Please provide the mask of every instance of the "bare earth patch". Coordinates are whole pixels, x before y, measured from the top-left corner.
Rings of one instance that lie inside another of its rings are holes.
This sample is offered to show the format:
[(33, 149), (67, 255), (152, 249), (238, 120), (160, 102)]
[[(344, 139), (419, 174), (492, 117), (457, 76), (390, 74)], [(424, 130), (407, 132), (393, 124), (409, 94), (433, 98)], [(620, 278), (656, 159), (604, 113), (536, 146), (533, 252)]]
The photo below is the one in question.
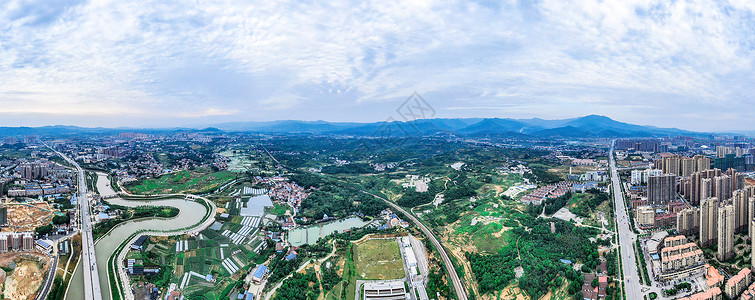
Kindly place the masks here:
[(5, 280), (5, 288), (3, 293), (4, 299), (16, 299), (21, 300), (30, 299), (34, 299), (44, 279), (45, 269), (49, 267), (49, 258), (35, 254), (29, 253), (10, 253), (0, 256), (0, 265), (6, 267), (16, 264), (14, 270), (8, 274)]

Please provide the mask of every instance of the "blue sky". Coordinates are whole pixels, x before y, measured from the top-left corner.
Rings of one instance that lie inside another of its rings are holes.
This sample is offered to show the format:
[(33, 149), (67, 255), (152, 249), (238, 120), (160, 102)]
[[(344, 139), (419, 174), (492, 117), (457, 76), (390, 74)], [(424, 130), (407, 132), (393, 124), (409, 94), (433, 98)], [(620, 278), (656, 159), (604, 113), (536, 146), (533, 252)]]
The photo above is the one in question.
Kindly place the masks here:
[(755, 38), (755, 2), (746, 0), (714, 1), (577, 0), (504, 1), (324, 1), (317, 3), (290, 1), (200, 1), (134, 0), (130, 1), (10, 0), (0, 12), (0, 125), (70, 124), (88, 126), (182, 126), (234, 121), (259, 121), (287, 119), (343, 121), (381, 121), (396, 115), (395, 109), (416, 90), (436, 110), (436, 117), (566, 118), (599, 113), (624, 122), (698, 130), (754, 129), (755, 121), (751, 118), (755, 92), (754, 52)]

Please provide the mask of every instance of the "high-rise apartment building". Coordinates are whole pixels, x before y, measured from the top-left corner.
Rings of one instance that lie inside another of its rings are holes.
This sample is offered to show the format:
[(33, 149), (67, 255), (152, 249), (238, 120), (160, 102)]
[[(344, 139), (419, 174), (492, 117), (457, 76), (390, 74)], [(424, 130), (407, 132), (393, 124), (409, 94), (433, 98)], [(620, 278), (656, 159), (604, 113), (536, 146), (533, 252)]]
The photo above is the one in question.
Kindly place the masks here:
[(11, 232), (0, 232), (0, 252), (5, 252), (13, 250), (18, 251), (34, 251), (34, 244), (33, 233), (29, 232), (21, 232), (17, 233)]
[(679, 175), (685, 177), (689, 176), (695, 172), (697, 167), (697, 162), (692, 158), (686, 157), (681, 159)]
[(652, 205), (657, 206), (666, 205), (670, 202), (676, 199), (676, 176), (672, 174), (664, 174), (666, 175), (652, 176), (648, 176), (648, 197), (647, 201), (648, 205)]
[(7, 206), (5, 205), (0, 205), (0, 226), (5, 226), (7, 223)]
[[(751, 249), (755, 249), (755, 238), (753, 238), (753, 233), (755, 233), (755, 220), (750, 219), (750, 230), (751, 234), (750, 235), (751, 245)], [(755, 255), (751, 255), (751, 266), (755, 266)]]
[(733, 169), (727, 170), (725, 174), (718, 169), (711, 169), (692, 174), (688, 179), (682, 179), (680, 183), (680, 191), (689, 201), (693, 205), (697, 205), (703, 199), (710, 197), (715, 197), (724, 200), (729, 200), (732, 196), (732, 192), (743, 187), (744, 183), (744, 176)]
[(717, 231), (718, 227), (717, 225), (719, 200), (712, 196), (711, 198), (703, 199), (700, 208), (699, 215), (700, 213), (699, 238), (701, 247), (709, 247), (717, 242), (718, 235)]
[(632, 170), (630, 174), (631, 175), (630, 182), (633, 185), (641, 185), (646, 183), (647, 182), (647, 178), (645, 170)]
[[(755, 196), (751, 196), (748, 200), (748, 216), (747, 221), (749, 225), (749, 222), (755, 219)], [(755, 227), (751, 226), (748, 226), (749, 231), (748, 234), (751, 238), (752, 239), (755, 234)]]
[(722, 175), (721, 170), (717, 169), (711, 169), (703, 171), (697, 172), (691, 175), (687, 182), (683, 185), (682, 192), (692, 205), (698, 205), (703, 200), (711, 195), (705, 196), (701, 195), (701, 188), (702, 180)]
[(655, 209), (650, 206), (641, 206), (636, 209), (636, 221), (641, 228), (647, 228), (655, 226)]
[(717, 177), (703, 179), (700, 186), (701, 194), (705, 197), (715, 197), (722, 201), (725, 201), (731, 198), (733, 190), (731, 188), (731, 178), (727, 175), (715, 176)]
[(702, 155), (697, 155), (693, 157), (696, 163), (696, 167), (694, 172), (699, 172), (711, 169), (711, 159)]
[(717, 222), (718, 230), (718, 237), (717, 241), (718, 245), (718, 251), (717, 256), (720, 262), (728, 259), (734, 255), (734, 241), (735, 221), (734, 206), (730, 204), (728, 205), (723, 205), (719, 207)]
[(730, 188), (732, 191), (743, 188), (744, 186), (744, 176), (736, 170), (731, 168), (726, 170), (726, 175), (730, 177), (730, 181), (729, 183), (731, 184)]
[(746, 149), (739, 147), (733, 147), (719, 146), (717, 147), (716, 148), (716, 157), (719, 158), (723, 158), (727, 156), (727, 155), (731, 155), (735, 157), (739, 157), (747, 153), (747, 149)]
[(662, 169), (663, 172), (667, 174), (674, 174), (683, 177), (687, 177), (697, 172), (704, 171), (710, 169), (711, 160), (703, 155), (697, 155), (693, 157), (683, 157), (679, 155), (667, 154), (660, 159), (658, 168)]
[(659, 150), (660, 143), (658, 140), (646, 139), (642, 140), (624, 139), (620, 139), (615, 142), (615, 146), (617, 150), (626, 150), (633, 149), (639, 151), (647, 151), (658, 152)]
[(632, 170), (630, 174), (631, 175), (630, 182), (633, 185), (644, 185), (648, 183), (648, 176), (658, 176), (663, 175), (663, 171), (659, 169), (648, 169), (646, 170)]
[(680, 175), (681, 167), (681, 156), (672, 154), (666, 155), (662, 154), (663, 156), (661, 160), (661, 164), (660, 168), (664, 174), (671, 174)]
[(48, 175), (49, 170), (47, 166), (37, 163), (26, 163), (19, 166), (22, 178), (27, 179), (39, 179), (44, 177)]
[(755, 186), (748, 186), (738, 190), (735, 190), (732, 194), (732, 203), (735, 209), (735, 231), (740, 232), (747, 231), (750, 219), (752, 214), (750, 210), (749, 211), (750, 205), (749, 201), (755, 194)]
[(680, 234), (687, 235), (698, 234), (699, 230), (700, 217), (699, 213), (699, 209), (695, 207), (690, 207), (683, 210), (677, 213), (677, 230)]

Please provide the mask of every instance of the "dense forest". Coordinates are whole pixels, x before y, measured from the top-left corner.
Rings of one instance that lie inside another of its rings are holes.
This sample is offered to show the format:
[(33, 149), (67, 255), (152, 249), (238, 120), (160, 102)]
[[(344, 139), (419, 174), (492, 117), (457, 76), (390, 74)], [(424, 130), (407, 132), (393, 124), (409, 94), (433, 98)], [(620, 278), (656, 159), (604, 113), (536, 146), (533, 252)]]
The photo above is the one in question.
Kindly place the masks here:
[(338, 165), (329, 165), (322, 168), (321, 172), (325, 174), (361, 174), (374, 173), (376, 172), (372, 166), (368, 164), (364, 163), (350, 163), (352, 164)]
[(311, 173), (297, 173), (287, 176), (290, 180), (305, 188), (310, 189), (311, 193), (306, 200), (302, 202), (302, 210), (300, 215), (314, 220), (322, 218), (324, 214), (334, 217), (340, 218), (345, 217), (353, 213), (361, 213), (365, 215), (372, 216), (377, 215), (388, 206), (379, 199), (361, 192), (334, 179)]
[(313, 273), (308, 272), (304, 274), (295, 273), (282, 284), (277, 290), (274, 297), (271, 299), (276, 300), (313, 300), (317, 299), (320, 293), (317, 276)]

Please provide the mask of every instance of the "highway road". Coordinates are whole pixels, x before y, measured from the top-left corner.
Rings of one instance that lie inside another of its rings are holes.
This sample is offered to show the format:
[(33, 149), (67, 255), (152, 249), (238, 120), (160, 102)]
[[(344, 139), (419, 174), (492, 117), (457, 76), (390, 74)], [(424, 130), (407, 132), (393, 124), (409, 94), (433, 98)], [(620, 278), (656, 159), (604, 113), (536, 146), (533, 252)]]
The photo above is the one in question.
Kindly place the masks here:
[(96, 257), (90, 212), (90, 206), (86, 191), (87, 187), (84, 171), (74, 160), (48, 146), (52, 150), (77, 169), (78, 175), (78, 188), (77, 203), (80, 213), (80, 228), (82, 239), (82, 254), (81, 258), (82, 262), (82, 267), (84, 272), (85, 300), (101, 300), (102, 298), (98, 269), (96, 263)]
[(364, 193), (382, 200), (392, 207), (394, 209), (402, 213), (426, 235), (440, 254), (444, 265), (445, 265), (447, 272), (453, 284), (456, 295), (458, 300), (467, 300), (468, 298), (465, 290), (453, 264), (444, 248), (437, 238), (421, 221), (395, 203), (384, 198), (366, 191), (361, 191)]
[(611, 183), (613, 190), (619, 238), (619, 243), (621, 247), (622, 270), (625, 286), (626, 299), (643, 299), (640, 281), (638, 274), (634, 245), (636, 237), (631, 228), (630, 218), (625, 204), (614, 157), (614, 139), (611, 146), (609, 156), (609, 161), (611, 172)]

